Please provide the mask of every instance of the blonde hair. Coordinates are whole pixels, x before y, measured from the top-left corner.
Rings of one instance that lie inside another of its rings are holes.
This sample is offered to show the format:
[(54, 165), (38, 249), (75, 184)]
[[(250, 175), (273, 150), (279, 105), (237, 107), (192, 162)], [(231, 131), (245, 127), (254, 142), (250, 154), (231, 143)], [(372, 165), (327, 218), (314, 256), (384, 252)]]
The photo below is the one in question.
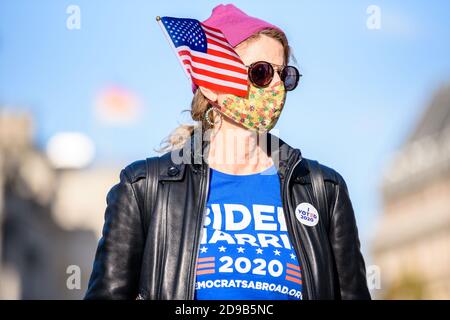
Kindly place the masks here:
[[(164, 139), (161, 144), (165, 144), (159, 149), (155, 151), (159, 152), (166, 152), (177, 149), (182, 147), (192, 134), (195, 128), (201, 124), (203, 129), (208, 129), (212, 127), (204, 118), (205, 113), (211, 105), (207, 99), (197, 87), (191, 102), (191, 110), (183, 110), (190, 112), (192, 120), (196, 121), (197, 123), (192, 125), (188, 124), (182, 124), (172, 131), (167, 138)], [(279, 41), (282, 45), (284, 50), (284, 60), (285, 64), (289, 63), (289, 59), (291, 56), (296, 64), (296, 59), (292, 54), (292, 50), (289, 45), (285, 34), (278, 30), (273, 28), (266, 28), (254, 34), (239, 44), (249, 43), (257, 39), (262, 35), (267, 36)], [(209, 115), (212, 122), (216, 122), (215, 121), (212, 111)]]

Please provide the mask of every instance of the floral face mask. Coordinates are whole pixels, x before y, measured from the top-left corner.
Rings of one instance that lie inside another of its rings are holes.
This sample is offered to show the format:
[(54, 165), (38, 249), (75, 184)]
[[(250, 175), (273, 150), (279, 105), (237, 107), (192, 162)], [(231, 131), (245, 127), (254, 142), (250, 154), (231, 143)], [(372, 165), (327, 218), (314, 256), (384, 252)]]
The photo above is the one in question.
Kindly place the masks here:
[(217, 107), (219, 112), (236, 122), (251, 130), (262, 132), (271, 130), (275, 125), (278, 120), (284, 105), (286, 94), (283, 82), (279, 81), (270, 86), (265, 88), (258, 88), (249, 83), (249, 91), (248, 98), (239, 97), (231, 94), (227, 95), (223, 102), (223, 106), (221, 108), (217, 103), (212, 103)]

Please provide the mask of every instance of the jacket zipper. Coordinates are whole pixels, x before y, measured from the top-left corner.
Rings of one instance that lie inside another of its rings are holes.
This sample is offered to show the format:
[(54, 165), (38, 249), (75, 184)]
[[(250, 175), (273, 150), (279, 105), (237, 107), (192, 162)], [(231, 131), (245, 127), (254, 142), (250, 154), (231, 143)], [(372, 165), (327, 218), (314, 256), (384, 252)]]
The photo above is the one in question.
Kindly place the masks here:
[(200, 211), (199, 215), (201, 215), (200, 232), (200, 236), (197, 238), (198, 230), (197, 228), (195, 238), (196, 243), (195, 244), (194, 259), (190, 259), (193, 261), (193, 265), (191, 265), (191, 271), (189, 287), (190, 289), (189, 295), (188, 295), (191, 300), (194, 300), (195, 296), (195, 277), (197, 261), (200, 248), (200, 245), (203, 234), (204, 228), (205, 211), (208, 191), (209, 187), (210, 179), (210, 172), (209, 167), (206, 163), (203, 171), (202, 172), (202, 183), (201, 194), (202, 204), (200, 207)]
[[(292, 214), (289, 209), (292, 207), (290, 201), (289, 187), (289, 182), (294, 171), (296, 167), (302, 160), (302, 157), (296, 161), (292, 167), (288, 168), (288, 174), (285, 179), (284, 186), (284, 190), (283, 195), (285, 200), (284, 203), (284, 209), (285, 215), (288, 219), (289, 223), (287, 223), (290, 232), (294, 238), (294, 249), (301, 263), (301, 269), (302, 279), (306, 280), (305, 284), (308, 285), (302, 285), (302, 300), (313, 299), (315, 295), (314, 290), (311, 279), (309, 264), (305, 253), (306, 251), (302, 241), (299, 241), (299, 236), (296, 230), (293, 226), (292, 220), (293, 220)], [(300, 255), (299, 251), (298, 244), (300, 244)]]

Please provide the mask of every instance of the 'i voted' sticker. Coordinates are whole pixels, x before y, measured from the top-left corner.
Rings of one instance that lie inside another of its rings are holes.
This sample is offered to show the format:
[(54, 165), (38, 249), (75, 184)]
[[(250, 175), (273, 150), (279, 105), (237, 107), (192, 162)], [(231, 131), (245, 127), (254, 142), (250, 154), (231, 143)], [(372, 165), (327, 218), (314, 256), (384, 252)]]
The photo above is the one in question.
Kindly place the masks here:
[(295, 214), (297, 219), (303, 224), (309, 226), (314, 226), (318, 223), (319, 219), (319, 215), (318, 212), (314, 206), (309, 203), (305, 202), (298, 204), (295, 210)]

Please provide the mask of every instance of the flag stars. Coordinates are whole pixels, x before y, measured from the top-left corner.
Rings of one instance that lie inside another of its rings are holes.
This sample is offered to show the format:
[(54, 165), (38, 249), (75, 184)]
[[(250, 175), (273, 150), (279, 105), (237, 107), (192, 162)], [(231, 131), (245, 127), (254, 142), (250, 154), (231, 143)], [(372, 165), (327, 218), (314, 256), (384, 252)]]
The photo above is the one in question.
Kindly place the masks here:
[(220, 247), (219, 248), (219, 252), (225, 252), (226, 251), (226, 247), (222, 246)]
[(295, 259), (296, 257), (292, 252), (290, 255), (291, 259)]
[(244, 253), (245, 249), (241, 247), (238, 248), (238, 253)]
[(264, 251), (260, 248), (257, 248), (256, 250), (257, 254), (262, 254), (263, 252)]
[(275, 250), (273, 251), (276, 256), (280, 256), (280, 252), (281, 253), (279, 250)]
[(206, 36), (201, 26), (198, 21), (191, 19), (180, 19), (176, 18), (164, 17), (163, 20), (166, 31), (176, 48), (183, 46), (187, 46), (191, 50), (198, 51), (206, 53), (207, 45), (207, 41)]
[(203, 247), (199, 250), (201, 250), (201, 253), (206, 253), (208, 248), (207, 247)]

